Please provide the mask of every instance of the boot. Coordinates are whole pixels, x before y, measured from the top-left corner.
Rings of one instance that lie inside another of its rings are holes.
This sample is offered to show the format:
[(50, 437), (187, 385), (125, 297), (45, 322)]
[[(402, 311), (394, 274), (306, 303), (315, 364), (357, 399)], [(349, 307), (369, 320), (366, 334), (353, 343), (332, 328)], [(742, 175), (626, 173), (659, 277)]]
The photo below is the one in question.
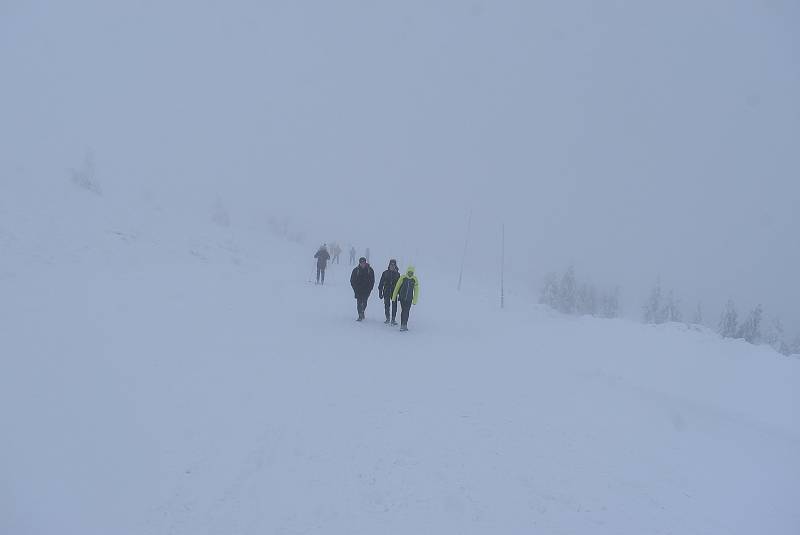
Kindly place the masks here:
[(391, 324), (392, 326), (396, 326), (398, 324), (395, 319), (396, 318), (392, 318), (391, 320)]
[(387, 316), (384, 323), (387, 324), (391, 323), (390, 322), (389, 316), (388, 318)]
[(408, 331), (408, 329), (406, 325), (401, 325), (400, 330), (401, 331)]

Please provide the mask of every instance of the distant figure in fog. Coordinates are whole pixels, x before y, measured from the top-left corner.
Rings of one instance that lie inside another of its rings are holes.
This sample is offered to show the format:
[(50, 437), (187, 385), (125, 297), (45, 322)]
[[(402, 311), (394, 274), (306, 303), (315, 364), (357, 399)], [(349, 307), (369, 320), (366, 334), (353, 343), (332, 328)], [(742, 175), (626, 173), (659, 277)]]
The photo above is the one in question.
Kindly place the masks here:
[(333, 255), (332, 263), (340, 264), (339, 263), (339, 257), (342, 251), (342, 250), (338, 243), (334, 243), (332, 247), (332, 251)]
[(326, 244), (322, 244), (314, 256), (317, 260), (316, 284), (324, 284), (325, 276), (325, 271), (330, 255), (327, 249)]
[(370, 249), (368, 246), (365, 251), (365, 256), (367, 263), (369, 263), (370, 257)]
[(350, 265), (354, 265), (356, 261), (355, 262), (356, 256), (356, 250), (355, 248), (352, 244), (349, 251), (349, 259)]

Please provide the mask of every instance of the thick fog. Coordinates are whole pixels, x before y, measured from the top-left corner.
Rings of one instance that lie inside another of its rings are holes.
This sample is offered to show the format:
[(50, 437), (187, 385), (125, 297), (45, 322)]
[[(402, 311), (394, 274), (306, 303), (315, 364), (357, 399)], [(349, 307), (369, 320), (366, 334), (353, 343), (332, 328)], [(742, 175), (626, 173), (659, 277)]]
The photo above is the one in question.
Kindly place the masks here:
[(602, 285), (621, 285), (627, 315), (635, 316), (656, 276), (677, 292), (688, 312), (701, 300), (713, 317), (730, 296), (744, 309), (762, 302), (768, 313), (780, 315), (791, 331), (800, 329), (799, 239), (800, 219), (800, 5), (789, 0), (674, 2), (354, 2), (37, 1), (5, 0), (0, 4), (0, 180), (62, 182), (90, 149), (106, 194), (139, 198), (146, 192), (169, 200), (169, 206), (209, 212), (217, 198), (236, 216), (257, 213), (283, 220), (305, 234), (310, 257), (319, 242), (335, 240), (373, 249), (373, 263), (382, 266), (390, 254), (416, 262), (423, 278), (426, 265), (452, 269), (455, 285), (470, 211), (474, 215), (464, 277), (469, 285), (497, 281), (501, 223), (506, 225), (508, 284), (514, 298), (534, 300), (544, 273), (574, 265), (580, 276)]

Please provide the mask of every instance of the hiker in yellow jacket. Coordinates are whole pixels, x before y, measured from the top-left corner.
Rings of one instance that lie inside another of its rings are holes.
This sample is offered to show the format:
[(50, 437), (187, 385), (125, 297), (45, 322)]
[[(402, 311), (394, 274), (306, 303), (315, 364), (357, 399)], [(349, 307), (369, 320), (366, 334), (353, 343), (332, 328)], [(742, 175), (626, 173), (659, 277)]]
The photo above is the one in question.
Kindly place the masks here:
[(392, 300), (396, 302), (399, 299), (401, 306), (401, 324), (400, 331), (408, 331), (407, 324), (411, 306), (417, 304), (419, 293), (419, 281), (415, 274), (414, 266), (408, 266), (406, 271), (398, 280), (392, 294)]

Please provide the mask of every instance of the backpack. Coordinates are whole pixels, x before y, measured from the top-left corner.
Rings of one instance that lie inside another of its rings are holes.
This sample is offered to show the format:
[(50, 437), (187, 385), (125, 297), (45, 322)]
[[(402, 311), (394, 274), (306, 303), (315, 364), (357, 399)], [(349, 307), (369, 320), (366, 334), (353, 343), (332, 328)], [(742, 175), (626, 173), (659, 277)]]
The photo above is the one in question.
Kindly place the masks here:
[(398, 297), (400, 301), (411, 302), (413, 298), (415, 285), (415, 280), (412, 278), (405, 278), (401, 285), (398, 293)]

